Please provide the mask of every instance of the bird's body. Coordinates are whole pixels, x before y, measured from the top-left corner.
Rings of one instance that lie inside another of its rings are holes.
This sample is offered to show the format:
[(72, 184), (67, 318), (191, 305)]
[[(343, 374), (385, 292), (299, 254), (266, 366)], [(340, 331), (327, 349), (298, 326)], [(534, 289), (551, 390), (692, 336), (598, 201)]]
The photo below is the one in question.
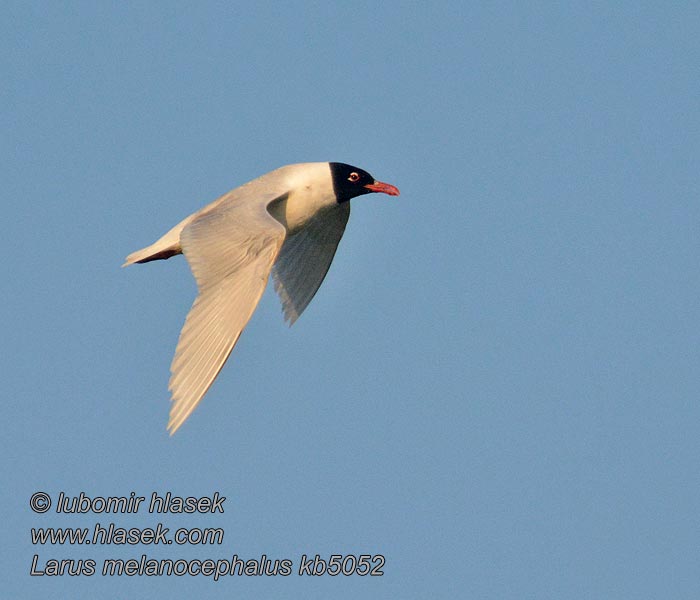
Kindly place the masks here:
[(173, 402), (168, 428), (173, 434), (199, 403), (222, 367), (259, 302), (271, 272), (282, 303), (285, 317), (291, 324), (300, 316), (320, 286), (331, 263), (349, 216), (349, 199), (372, 191), (398, 195), (398, 190), (393, 186), (376, 181), (365, 171), (344, 163), (297, 163), (282, 167), (233, 190), (183, 220), (153, 244), (128, 256), (124, 266), (166, 258), (183, 253), (188, 261), (198, 284), (199, 294), (185, 322), (171, 367), (170, 388)]

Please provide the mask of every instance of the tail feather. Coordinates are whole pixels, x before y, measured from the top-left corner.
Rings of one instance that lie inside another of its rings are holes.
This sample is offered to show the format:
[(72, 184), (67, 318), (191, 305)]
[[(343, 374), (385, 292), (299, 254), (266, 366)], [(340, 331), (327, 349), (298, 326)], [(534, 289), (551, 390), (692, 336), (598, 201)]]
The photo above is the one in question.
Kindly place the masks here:
[(146, 247), (129, 254), (126, 258), (125, 263), (121, 266), (125, 267), (135, 263), (143, 263), (158, 260), (168, 259), (172, 256), (183, 253), (180, 243), (180, 234), (183, 229), (195, 215), (191, 215), (174, 227), (154, 243)]
[(181, 249), (172, 247), (159, 250), (155, 248), (156, 244), (153, 245), (134, 252), (127, 256), (122, 267), (125, 267), (137, 263), (144, 263), (156, 260), (164, 260), (181, 253)]

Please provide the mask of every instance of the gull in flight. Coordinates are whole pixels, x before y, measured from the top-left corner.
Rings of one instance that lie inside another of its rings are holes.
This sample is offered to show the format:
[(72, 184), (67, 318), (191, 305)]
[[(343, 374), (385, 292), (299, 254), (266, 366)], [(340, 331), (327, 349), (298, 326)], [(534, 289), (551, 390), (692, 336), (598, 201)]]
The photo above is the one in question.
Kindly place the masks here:
[(351, 198), (376, 191), (398, 197), (399, 191), (395, 186), (375, 180), (370, 174), (360, 168), (337, 162), (290, 164), (270, 172), (231, 191), (183, 220), (153, 244), (129, 255), (123, 266), (168, 258), (184, 253), (196, 280), (199, 292), (183, 326), (172, 363), (169, 385), (172, 401), (168, 429), (171, 435), (183, 424), (204, 396), (223, 366), (258, 304), (271, 274), (282, 304), (284, 316), (290, 325), (296, 321), (318, 290), (329, 268), (349, 218)]

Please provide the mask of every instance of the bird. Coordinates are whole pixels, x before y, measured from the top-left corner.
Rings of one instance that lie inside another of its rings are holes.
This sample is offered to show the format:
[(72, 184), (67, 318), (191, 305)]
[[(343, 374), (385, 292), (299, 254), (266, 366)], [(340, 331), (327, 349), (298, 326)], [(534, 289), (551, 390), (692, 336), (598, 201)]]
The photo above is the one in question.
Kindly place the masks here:
[(382, 193), (397, 197), (400, 192), (395, 186), (377, 180), (365, 170), (341, 162), (310, 162), (283, 166), (230, 191), (181, 221), (154, 243), (127, 256), (123, 266), (167, 259), (183, 253), (197, 282), (198, 293), (182, 327), (170, 369), (171, 408), (167, 428), (171, 436), (177, 431), (201, 401), (227, 360), (257, 306), (270, 277), (281, 302), (284, 318), (290, 326), (297, 320), (317, 292), (327, 273), (349, 218), (351, 199), (369, 193)]

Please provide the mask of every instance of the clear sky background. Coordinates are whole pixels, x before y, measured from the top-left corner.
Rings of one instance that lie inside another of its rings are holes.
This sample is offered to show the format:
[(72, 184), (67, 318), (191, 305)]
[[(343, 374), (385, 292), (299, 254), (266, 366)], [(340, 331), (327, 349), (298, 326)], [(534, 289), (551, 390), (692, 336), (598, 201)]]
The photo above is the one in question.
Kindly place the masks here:
[[(660, 598), (700, 598), (699, 192), (700, 12), (697, 3), (566, 3), (358, 2), (251, 3), (4, 3), (0, 23), (3, 231), (2, 323), (3, 451), (3, 586), (8, 598)], [(225, 368), (197, 410), (172, 439), (166, 434), (169, 366), (181, 326), (197, 291), (184, 258), (120, 269), (125, 255), (154, 241), (178, 221), (230, 189), (286, 163), (329, 160), (353, 163), (401, 189), (400, 198), (376, 195), (353, 200), (353, 215), (327, 279), (302, 318), (289, 330), (270, 288)], [(75, 558), (149, 558), (291, 558), (319, 554), (384, 554), (383, 577), (102, 577), (29, 577), (31, 560)], [(97, 496), (226, 495), (224, 515), (69, 515), (32, 513), (28, 499), (36, 491)], [(91, 527), (97, 522), (125, 527), (222, 527), (225, 541), (213, 546), (32, 546), (31, 527)]]

